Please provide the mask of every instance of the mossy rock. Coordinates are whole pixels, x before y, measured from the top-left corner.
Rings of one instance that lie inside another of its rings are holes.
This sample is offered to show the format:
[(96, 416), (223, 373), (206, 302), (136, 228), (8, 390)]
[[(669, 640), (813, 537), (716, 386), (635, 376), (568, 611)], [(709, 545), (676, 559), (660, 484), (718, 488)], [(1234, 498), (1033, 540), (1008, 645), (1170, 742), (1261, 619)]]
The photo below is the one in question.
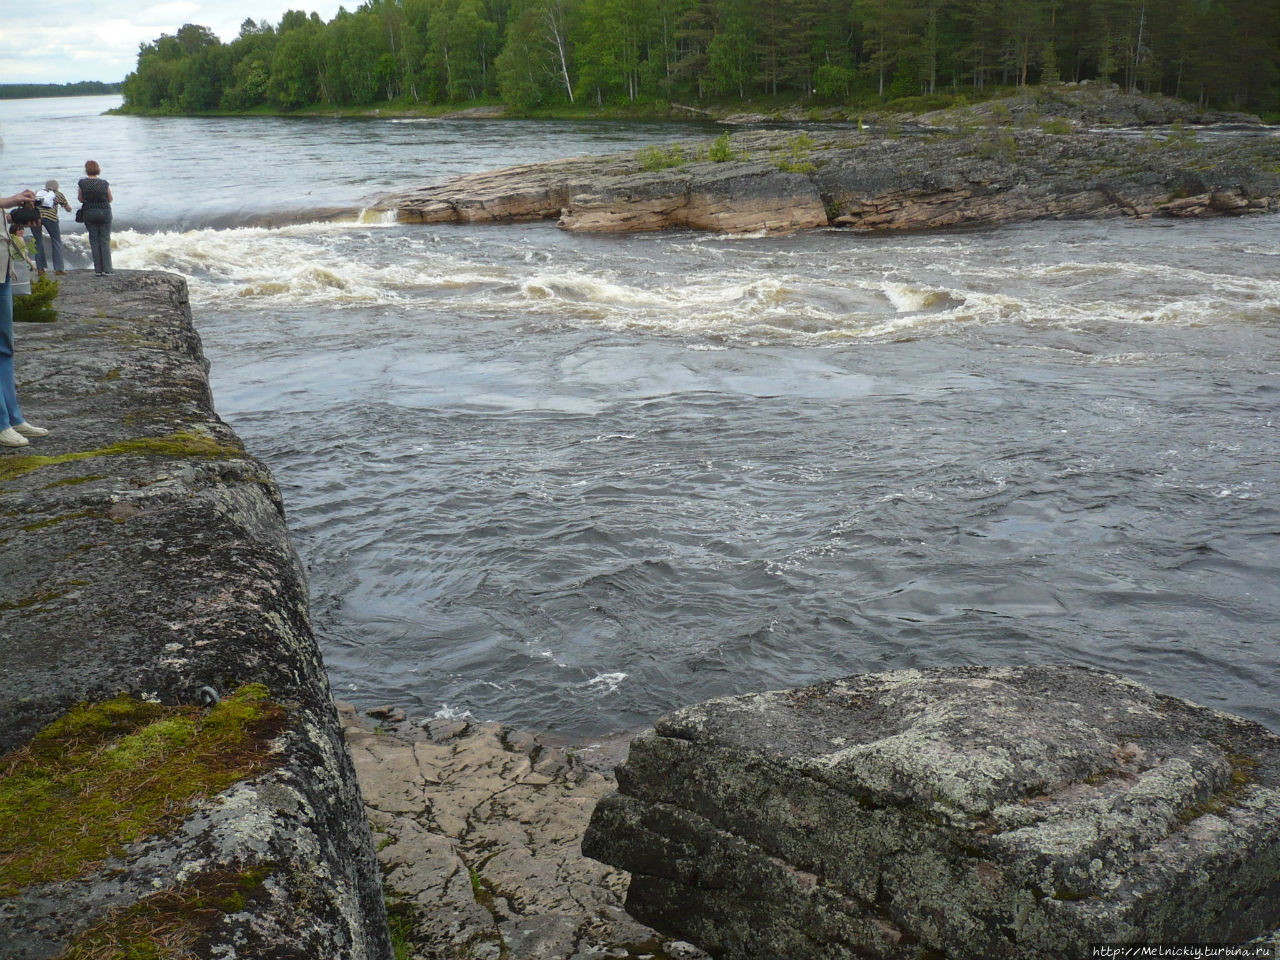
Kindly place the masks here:
[(164, 706), (123, 694), (105, 702), (79, 705), (38, 733), (30, 743), (0, 759), (0, 897), (12, 896), (30, 886), (74, 878), (141, 838), (161, 834), (176, 825), (199, 800), (276, 765), (267, 746), (286, 724), (285, 709), (269, 700), (266, 688), (255, 684), (243, 687), (206, 713), (196, 706)]
[(226, 916), (242, 912), (267, 896), (264, 882), (272, 871), (272, 865), (255, 865), (239, 871), (223, 870), (202, 874), (177, 888), (147, 897), (124, 909), (114, 912), (77, 937), (58, 960), (175, 960), (196, 955), (206, 934)]
[(196, 432), (179, 432), (159, 437), (139, 437), (95, 449), (47, 456), (34, 454), (13, 455), (0, 460), (0, 480), (12, 479), (43, 467), (99, 457), (132, 455), (140, 456), (189, 457), (204, 459), (229, 459), (245, 456), (243, 448), (239, 443), (224, 442)]

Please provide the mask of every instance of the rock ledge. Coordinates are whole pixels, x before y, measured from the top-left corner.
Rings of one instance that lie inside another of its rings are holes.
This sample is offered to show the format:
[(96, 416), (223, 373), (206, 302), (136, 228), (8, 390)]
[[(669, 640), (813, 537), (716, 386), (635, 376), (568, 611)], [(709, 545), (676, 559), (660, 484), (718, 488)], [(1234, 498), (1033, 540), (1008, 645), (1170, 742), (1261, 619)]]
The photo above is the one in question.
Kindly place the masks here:
[(633, 872), (626, 909), (643, 922), (697, 944), (718, 958), (997, 958), (1086, 956), (1089, 944), (1155, 942), (1244, 942), (1278, 926), (1280, 912), (1280, 739), (1257, 725), (1160, 694), (1118, 677), (1071, 667), (978, 668), (974, 667), (860, 676), (808, 688), (718, 700), (671, 714), (632, 743), (628, 760), (618, 770), (619, 791), (598, 804), (582, 847), (586, 853)]
[[(555, 219), (568, 231), (618, 232), (687, 228), (726, 232), (783, 232), (826, 226), (862, 231), (916, 230), (1022, 222), (1039, 219), (1190, 217), (1237, 215), (1275, 210), (1280, 202), (1280, 141), (1258, 124), (1233, 123), (1206, 130), (1181, 125), (1217, 118), (1199, 116), (1189, 104), (1164, 98), (1111, 94), (1096, 103), (1086, 91), (1050, 90), (874, 129), (851, 124), (811, 125), (801, 130), (739, 130), (713, 148), (710, 141), (689, 141), (627, 154), (541, 163), (470, 175), (383, 199), (377, 206), (395, 211), (399, 221), (417, 223), (477, 223)], [(1148, 126), (1145, 131), (1096, 129), (1088, 123), (1103, 107), (1107, 118), (1124, 117)]]
[[(123, 693), (197, 720), (217, 699), (257, 684), (275, 716), (264, 760), (217, 794), (174, 806), (162, 829), (86, 851), (75, 874), (27, 882), (11, 871), (15, 860), (32, 859), (21, 835), (0, 836), (0, 890), (18, 890), (0, 901), (0, 957), (31, 960), (60, 956), (72, 945), (87, 955), (160, 956), (159, 942), (194, 956), (219, 958), (389, 960), (391, 952), (369, 826), (311, 628), (305, 579), (286, 530), (280, 494), (268, 469), (248, 454), (213, 409), (200, 341), (191, 321), (185, 280), (174, 275), (125, 271), (101, 280), (81, 272), (61, 279), (58, 323), (18, 325), (17, 383), (25, 414), (52, 432), (29, 447), (0, 454), (0, 748), (12, 764), (35, 734), (79, 704), (103, 704)], [(133, 772), (162, 769), (168, 747), (155, 728), (114, 755)], [(132, 811), (132, 796), (105, 800), (104, 817)]]

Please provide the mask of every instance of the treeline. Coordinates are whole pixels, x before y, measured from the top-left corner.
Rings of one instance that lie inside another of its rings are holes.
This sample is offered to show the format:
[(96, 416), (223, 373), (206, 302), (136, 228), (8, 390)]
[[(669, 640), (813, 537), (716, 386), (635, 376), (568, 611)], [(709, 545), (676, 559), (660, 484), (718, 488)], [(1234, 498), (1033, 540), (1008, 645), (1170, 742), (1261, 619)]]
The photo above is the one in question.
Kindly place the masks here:
[(592, 103), (785, 97), (828, 102), (873, 100), (1066, 80), (1108, 80), (1130, 91), (1159, 92), (1215, 105), (1271, 111), (1280, 105), (1280, 0), (500, 0), (369, 0), (353, 12), (343, 9), (327, 24), (316, 14), (289, 10), (277, 25), (245, 20), (236, 39), (224, 44), (205, 27), (190, 24), (141, 47), (136, 71), (124, 80), (125, 109), (172, 112), (287, 110), (315, 104), (360, 105), (384, 101), (436, 104), (499, 100), (523, 110)]
[(0, 99), (16, 99), (73, 96), (116, 94), (121, 93), (123, 85), (119, 82), (107, 83), (92, 81), (58, 84), (49, 83), (37, 84), (0, 84)]

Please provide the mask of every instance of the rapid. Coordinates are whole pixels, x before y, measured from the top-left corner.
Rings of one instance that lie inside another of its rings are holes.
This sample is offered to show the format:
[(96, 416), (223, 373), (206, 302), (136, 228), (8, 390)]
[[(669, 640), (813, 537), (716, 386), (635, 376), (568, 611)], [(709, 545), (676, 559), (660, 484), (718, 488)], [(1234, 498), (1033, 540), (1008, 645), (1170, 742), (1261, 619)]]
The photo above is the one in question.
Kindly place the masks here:
[[(453, 175), (560, 156), (607, 152), (708, 133), (685, 125), (482, 120), (137, 118), (101, 115), (116, 98), (0, 102), (0, 190), (58, 180), (73, 201), (79, 165), (94, 157), (115, 191), (115, 267), (170, 270), (187, 276), (219, 413), (275, 472), (312, 588), (312, 615), (337, 696), (367, 706), (392, 703), (418, 716), (468, 714), (581, 739), (644, 725), (668, 709), (717, 695), (787, 686), (859, 672), (969, 663), (1071, 662), (1102, 668), (1280, 729), (1280, 488), (1280, 220), (1274, 217), (1190, 222), (1069, 222), (899, 237), (820, 231), (790, 236), (573, 235), (549, 225), (406, 227), (364, 210), (377, 195)], [(87, 245), (64, 214), (74, 268), (87, 260)]]

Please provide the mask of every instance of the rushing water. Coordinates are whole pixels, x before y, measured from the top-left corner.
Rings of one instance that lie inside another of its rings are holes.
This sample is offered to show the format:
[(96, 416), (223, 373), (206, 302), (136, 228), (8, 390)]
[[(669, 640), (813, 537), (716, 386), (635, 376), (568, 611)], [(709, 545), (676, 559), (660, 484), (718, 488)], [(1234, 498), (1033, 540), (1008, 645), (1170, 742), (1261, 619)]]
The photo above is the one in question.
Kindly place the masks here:
[[(874, 670), (966, 663), (1073, 662), (1109, 670), (1280, 728), (1275, 682), (1280, 661), (1280, 219), (1036, 224), (996, 230), (878, 238), (828, 231), (783, 237), (697, 235), (576, 236), (544, 224), (501, 227), (411, 227), (382, 222), (309, 223), (305, 212), (455, 173), (690, 136), (689, 127), (484, 121), (204, 120), (97, 117), (104, 100), (0, 103), (0, 189), (76, 178), (75, 166), (92, 153), (116, 191), (116, 266), (176, 270), (188, 276), (220, 412), (276, 473), (312, 584), (314, 621), (338, 695), (368, 705), (394, 702), (419, 715), (456, 710), (581, 737), (643, 724), (669, 708), (713, 696)], [(282, 229), (218, 229), (261, 208), (296, 214)], [(35, 117), (43, 137), (27, 141), (19, 128)]]

